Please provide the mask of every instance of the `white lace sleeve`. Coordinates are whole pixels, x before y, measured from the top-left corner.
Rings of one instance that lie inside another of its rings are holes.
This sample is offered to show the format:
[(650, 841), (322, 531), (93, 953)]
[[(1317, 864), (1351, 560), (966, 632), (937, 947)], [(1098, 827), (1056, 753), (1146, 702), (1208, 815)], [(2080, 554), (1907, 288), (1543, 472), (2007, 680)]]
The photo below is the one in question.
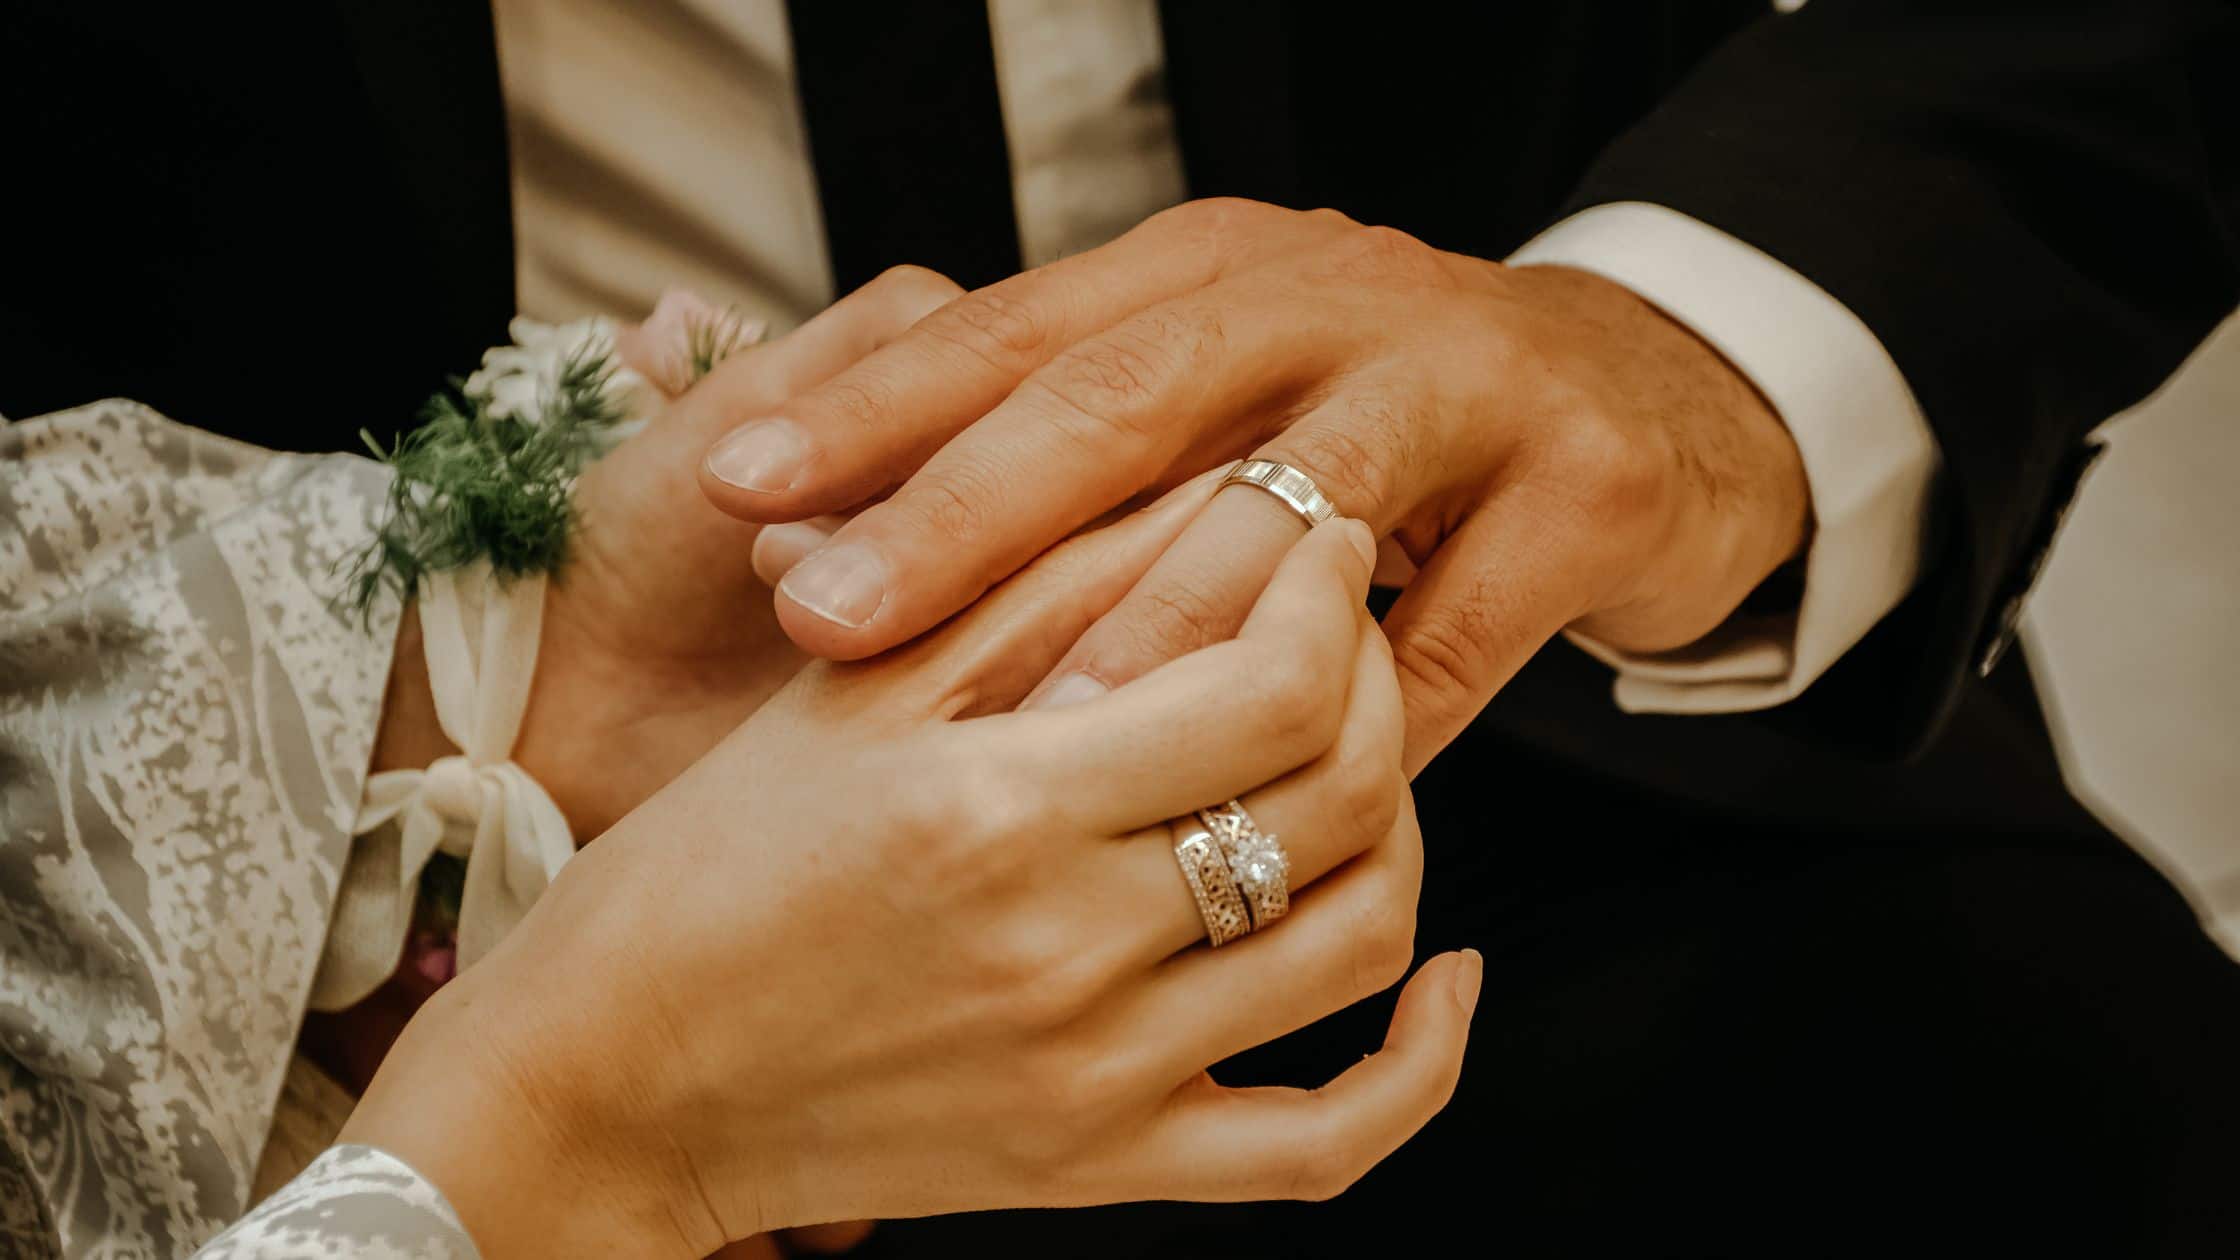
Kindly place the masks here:
[(476, 1260), (478, 1252), (442, 1193), (403, 1162), (369, 1145), (343, 1145), (330, 1148), (294, 1179), (195, 1254), (195, 1260), (323, 1260), (334, 1256), (356, 1260)]
[(134, 403), (108, 402), (0, 427), (0, 1255), (181, 1257), (242, 1213), (323, 944), (379, 717), (398, 615), (391, 605), (366, 622), (332, 600), (348, 562), (367, 541), (388, 473), (367, 459), (273, 454), (175, 424)]

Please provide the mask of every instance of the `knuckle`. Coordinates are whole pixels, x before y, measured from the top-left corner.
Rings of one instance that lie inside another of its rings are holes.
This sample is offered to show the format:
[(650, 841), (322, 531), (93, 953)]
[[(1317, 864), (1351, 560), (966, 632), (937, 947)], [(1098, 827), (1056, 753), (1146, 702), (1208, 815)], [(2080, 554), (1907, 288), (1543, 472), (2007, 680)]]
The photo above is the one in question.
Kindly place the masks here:
[(886, 268), (866, 287), (892, 293), (909, 304), (935, 306), (951, 301), (965, 292), (962, 287), (938, 271), (916, 264), (900, 264)]
[(812, 405), (820, 404), (849, 425), (874, 429), (886, 427), (893, 410), (894, 393), (884, 379), (869, 371), (858, 370), (846, 373), (824, 385), (812, 396)]
[(1033, 790), (982, 766), (949, 766), (934, 791), (914, 796), (917, 817), (911, 840), (910, 866), (934, 885), (955, 889), (978, 888), (1012, 878), (1023, 868), (1028, 848), (1018, 840), (1033, 833), (1042, 812)]
[(1398, 472), (1413, 442), (1413, 420), (1398, 401), (1381, 391), (1369, 391), (1349, 397), (1331, 423), (1308, 423), (1286, 433), (1280, 458), (1304, 470), (1342, 513), (1359, 518), (1371, 518), (1388, 504)]
[(938, 475), (915, 479), (889, 502), (920, 523), (937, 538), (961, 545), (982, 538), (993, 523), (1002, 518), (1006, 479), (980, 455), (959, 452), (945, 460)]
[(1265, 203), (1237, 197), (1211, 197), (1186, 201), (1154, 216), (1162, 225), (1194, 233), (1217, 232), (1237, 225), (1239, 221), (1258, 222), (1273, 208)]
[(1036, 385), (1070, 412), (1108, 428), (1132, 431), (1136, 419), (1158, 398), (1170, 372), (1162, 352), (1134, 338), (1104, 336), (1078, 345), (1064, 353), (1035, 378)]
[(1264, 241), (1283, 228), (1281, 221), (1297, 213), (1268, 203), (1233, 197), (1215, 197), (1186, 202), (1155, 215), (1146, 224), (1146, 229), (1156, 233), (1162, 242), (1197, 258), (1206, 276), (1219, 275), (1232, 265), (1236, 250), (1257, 241)]
[(1478, 624), (1482, 620), (1457, 603), (1423, 610), (1390, 643), (1397, 673), (1414, 684), (1415, 704), (1429, 696), (1443, 710), (1460, 710), (1475, 703), (1475, 698), (1490, 687), (1487, 646), (1491, 641), (1490, 631)]
[(1391, 889), (1388, 894), (1370, 899), (1358, 913), (1349, 933), (1352, 992), (1363, 997), (1386, 990), (1406, 976), (1415, 954), (1414, 898), (1402, 894), (1402, 889)]
[(1281, 1197), (1295, 1200), (1317, 1202), (1333, 1199), (1350, 1187), (1360, 1175), (1350, 1153), (1333, 1141), (1319, 1138), (1300, 1142), (1287, 1156), (1283, 1176), (1284, 1191)]
[(1333, 271), (1346, 279), (1411, 288), (1446, 285), (1451, 278), (1439, 252), (1406, 232), (1384, 225), (1360, 226), (1340, 237), (1334, 245)]
[(1162, 662), (1233, 634), (1240, 617), (1195, 584), (1178, 583), (1152, 588), (1132, 598), (1132, 615), (1124, 620), (1129, 649), (1135, 662)]
[(1254, 669), (1245, 693), (1250, 697), (1249, 709), (1261, 725), (1261, 735), (1277, 748), (1310, 755), (1328, 748), (1336, 738), (1343, 715), (1342, 692), (1298, 653), (1284, 652), (1270, 656)]
[(1550, 457), (1557, 474), (1579, 512), (1591, 523), (1630, 519), (1647, 510), (1652, 510), (1662, 483), (1655, 460), (1648, 458), (1637, 435), (1595, 410), (1581, 410), (1554, 436)]
[(947, 304), (920, 324), (922, 330), (957, 346), (992, 365), (1009, 371), (1021, 360), (1034, 358), (1050, 340), (1050, 329), (1041, 315), (1026, 303), (1009, 294), (1000, 285), (970, 293)]
[(1363, 740), (1349, 746), (1341, 744), (1335, 769), (1335, 803), (1342, 832), (1366, 847), (1384, 837), (1397, 819), (1403, 786), (1397, 742)]
[(1040, 790), (1011, 776), (981, 769), (959, 777), (964, 789), (951, 792), (958, 813), (970, 821), (963, 824), (980, 834), (982, 848), (1000, 848), (1011, 854), (1023, 853), (1025, 848), (1013, 841), (1033, 834), (1047, 822), (1048, 807)]
[(1161, 405), (1197, 366), (1218, 357), (1224, 340), (1219, 315), (1211, 310), (1151, 314), (1066, 350), (1030, 382), (1056, 404), (1061, 418), (1088, 427), (1080, 436), (1100, 451), (1109, 437), (1135, 443), (1154, 435), (1172, 410)]
[(997, 942), (984, 964), (992, 980), (1000, 986), (999, 998), (1010, 1026), (1025, 1032), (1042, 1032), (1065, 1026), (1087, 1008), (1095, 991), (1092, 975), (1075, 954), (1060, 945), (1061, 936), (1039, 921), (1012, 933), (984, 933), (983, 938)]

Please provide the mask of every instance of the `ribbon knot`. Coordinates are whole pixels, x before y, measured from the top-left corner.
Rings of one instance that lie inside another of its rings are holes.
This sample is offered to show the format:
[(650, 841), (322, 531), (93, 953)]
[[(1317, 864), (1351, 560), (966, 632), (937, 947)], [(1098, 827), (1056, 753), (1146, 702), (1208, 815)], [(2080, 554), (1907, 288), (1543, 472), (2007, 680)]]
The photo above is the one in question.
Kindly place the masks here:
[(534, 675), (546, 580), (535, 574), (500, 584), (485, 565), (429, 577), (418, 606), (438, 725), (463, 752), (440, 758), (423, 770), (388, 771), (370, 776), (353, 830), (356, 837), (310, 1002), (314, 1009), (342, 1009), (366, 997), (394, 971), (410, 931), (421, 869), (438, 849), (467, 862), (458, 926), (457, 957), (461, 969), (478, 960), (518, 923), (575, 851), (574, 836), (559, 808), (529, 774), (510, 759)]
[[(482, 785), (475, 768), (464, 756), (454, 755), (439, 759), (427, 768), (418, 789), (419, 798), (446, 824), (463, 824), (470, 827), (480, 819), (484, 804)], [(448, 843), (442, 848), (455, 856), (466, 857), (467, 853)]]

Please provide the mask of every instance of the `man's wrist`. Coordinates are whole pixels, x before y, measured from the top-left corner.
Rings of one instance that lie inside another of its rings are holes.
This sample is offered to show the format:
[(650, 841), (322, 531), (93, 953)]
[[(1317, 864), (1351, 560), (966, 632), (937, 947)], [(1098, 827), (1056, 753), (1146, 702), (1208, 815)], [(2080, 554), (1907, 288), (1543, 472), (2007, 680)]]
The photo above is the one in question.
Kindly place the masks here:
[(1910, 590), (1917, 571), (1939, 452), (1899, 368), (1864, 323), (1810, 280), (1749, 244), (1672, 210), (1636, 202), (1590, 207), (1553, 226), (1510, 258), (1512, 265), (1552, 264), (1595, 272), (1632, 290), (1698, 336), (1751, 381), (1780, 417), (1801, 456), (1810, 487), (1813, 533), (1803, 561), (1801, 591), (1793, 616), (1739, 616), (1681, 651), (1641, 654), (1570, 633), (1579, 645), (1617, 669), (1616, 698), (1624, 709), (1663, 712), (1727, 712), (1766, 708), (1797, 696), (1856, 642)]

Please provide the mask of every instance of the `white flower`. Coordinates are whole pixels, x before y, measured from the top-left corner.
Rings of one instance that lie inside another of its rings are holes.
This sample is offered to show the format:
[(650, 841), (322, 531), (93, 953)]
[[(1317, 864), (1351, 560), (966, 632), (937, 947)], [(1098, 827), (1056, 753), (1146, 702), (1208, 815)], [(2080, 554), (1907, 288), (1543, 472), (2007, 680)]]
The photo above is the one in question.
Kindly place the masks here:
[(610, 369), (602, 394), (627, 418), (636, 419), (658, 396), (640, 374), (624, 365), (616, 353), (616, 324), (605, 317), (593, 317), (555, 326), (518, 316), (508, 324), (514, 344), (492, 348), (483, 355), (482, 367), (467, 378), (464, 388), (468, 395), (486, 399), (489, 415), (537, 425), (545, 419), (545, 408), (557, 395), (561, 373), (569, 363), (606, 358)]

